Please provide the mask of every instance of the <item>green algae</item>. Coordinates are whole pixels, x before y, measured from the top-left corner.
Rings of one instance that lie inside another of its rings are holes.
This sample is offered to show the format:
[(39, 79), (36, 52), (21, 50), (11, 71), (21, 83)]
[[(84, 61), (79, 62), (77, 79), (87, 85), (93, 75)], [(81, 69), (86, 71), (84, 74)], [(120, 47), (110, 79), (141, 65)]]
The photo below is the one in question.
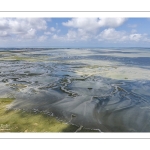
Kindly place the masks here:
[[(0, 132), (76, 132), (76, 130), (80, 127), (78, 127), (74, 125), (68, 124), (62, 121), (58, 120), (54, 117), (46, 115), (42, 113), (28, 112), (21, 110), (13, 110), (7, 109), (7, 105), (8, 105), (15, 99), (13, 98), (0, 98)], [(82, 130), (78, 132), (96, 132), (89, 129), (82, 129)]]

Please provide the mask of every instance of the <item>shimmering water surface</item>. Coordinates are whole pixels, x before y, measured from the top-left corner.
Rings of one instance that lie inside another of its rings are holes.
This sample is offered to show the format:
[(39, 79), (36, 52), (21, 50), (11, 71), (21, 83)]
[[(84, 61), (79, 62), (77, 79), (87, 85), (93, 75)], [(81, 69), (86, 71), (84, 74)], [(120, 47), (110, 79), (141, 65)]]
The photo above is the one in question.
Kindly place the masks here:
[(0, 97), (14, 97), (15, 101), (7, 107), (10, 109), (22, 109), (28, 111), (40, 111), (50, 115), (52, 115), (66, 122), (87, 128), (96, 129), (103, 132), (150, 132), (150, 49), (146, 48), (120, 48), (70, 49), (54, 49), (0, 49)]

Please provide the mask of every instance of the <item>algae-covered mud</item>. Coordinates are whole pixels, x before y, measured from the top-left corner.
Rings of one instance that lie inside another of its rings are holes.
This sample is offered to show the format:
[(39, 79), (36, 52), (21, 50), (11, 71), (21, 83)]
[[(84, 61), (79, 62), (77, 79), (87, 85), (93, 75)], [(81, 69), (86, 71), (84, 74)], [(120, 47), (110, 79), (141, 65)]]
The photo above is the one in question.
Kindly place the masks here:
[(107, 49), (101, 48), (89, 49), (41, 49), (13, 49), (0, 49), (0, 98), (13, 98), (15, 99), (11, 104), (6, 107), (9, 109), (21, 109), (26, 111), (43, 112), (70, 124), (74, 124), (80, 127), (95, 129), (104, 132), (150, 132), (150, 53), (150, 49), (146, 48), (111, 48)]
[(98, 130), (94, 130), (86, 129), (73, 125), (71, 125), (62, 121), (58, 120), (53, 116), (45, 115), (45, 113), (43, 112), (38, 112), (21, 110), (6, 109), (6, 106), (11, 103), (14, 99), (12, 98), (0, 98), (0, 132), (98, 132)]

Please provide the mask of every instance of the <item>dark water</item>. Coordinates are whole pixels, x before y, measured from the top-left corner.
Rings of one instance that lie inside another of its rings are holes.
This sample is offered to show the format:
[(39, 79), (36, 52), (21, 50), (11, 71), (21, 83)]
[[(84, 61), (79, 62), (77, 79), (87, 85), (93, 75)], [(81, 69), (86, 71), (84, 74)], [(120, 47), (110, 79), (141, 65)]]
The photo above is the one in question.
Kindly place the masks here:
[(11, 109), (23, 109), (27, 111), (40, 111), (53, 116), (70, 123), (87, 128), (98, 129), (103, 132), (150, 132), (150, 53), (150, 49), (132, 48), (100, 49), (95, 49), (0, 49), (0, 97), (14, 97), (16, 100), (8, 107)]

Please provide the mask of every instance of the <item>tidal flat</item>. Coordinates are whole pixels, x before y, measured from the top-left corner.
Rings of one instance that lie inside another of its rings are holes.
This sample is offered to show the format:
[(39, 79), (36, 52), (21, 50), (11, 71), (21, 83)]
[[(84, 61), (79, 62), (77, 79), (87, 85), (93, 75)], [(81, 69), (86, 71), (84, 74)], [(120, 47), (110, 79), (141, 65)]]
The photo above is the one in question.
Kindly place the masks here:
[(7, 105), (8, 105), (15, 99), (11, 98), (0, 98), (0, 132), (44, 132), (42, 133), (47, 132), (99, 132), (93, 130), (81, 128), (79, 131), (80, 127), (73, 125), (72, 125), (56, 119), (56, 118), (43, 113), (44, 112), (37, 112), (21, 110), (11, 110), (7, 109)]
[[(13, 49), (0, 49), (0, 91), (1, 111), (0, 124), (5, 128), (6, 124), (12, 126), (12, 128), (9, 132), (76, 132), (80, 127), (84, 128), (79, 131), (88, 132), (94, 131), (107, 132), (150, 132), (150, 92), (150, 49), (138, 48), (97, 48), (59, 49), (55, 48), (45, 49), (39, 48)], [(4, 107), (8, 111), (4, 111)]]

